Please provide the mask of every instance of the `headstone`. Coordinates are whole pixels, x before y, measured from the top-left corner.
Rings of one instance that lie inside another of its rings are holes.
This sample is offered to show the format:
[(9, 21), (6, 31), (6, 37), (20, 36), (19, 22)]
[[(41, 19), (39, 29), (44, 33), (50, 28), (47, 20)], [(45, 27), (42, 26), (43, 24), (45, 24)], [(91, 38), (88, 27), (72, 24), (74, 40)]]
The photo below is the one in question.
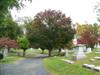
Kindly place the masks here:
[(100, 71), (100, 66), (97, 66), (93, 68), (95, 69), (93, 70)]
[(2, 53), (2, 50), (0, 50), (0, 53)]
[(91, 53), (91, 51), (92, 53), (91, 48), (87, 48), (86, 54), (87, 53)]
[(100, 44), (98, 43), (94, 45), (94, 48), (100, 48)]
[(30, 50), (33, 50), (33, 48), (30, 48)]
[(100, 44), (98, 42), (97, 47), (98, 48), (100, 48)]
[(74, 61), (62, 59), (64, 61), (70, 64), (74, 64)]
[(65, 53), (66, 58), (68, 55), (68, 50), (66, 48)]
[(8, 50), (6, 45), (3, 50), (3, 55), (4, 57), (8, 56)]
[(61, 52), (65, 52), (67, 50), (61, 49)]
[(78, 45), (77, 44), (77, 39), (75, 38), (74, 37), (73, 42), (74, 46)]
[(41, 48), (38, 48), (38, 50), (41, 50)]
[(96, 66), (95, 65), (89, 64), (83, 64), (83, 68), (84, 67), (92, 69)]
[(97, 48), (97, 45), (95, 44), (94, 48)]
[(78, 60), (83, 59), (86, 57), (84, 51), (84, 45), (80, 44), (78, 46), (78, 50), (74, 56), (74, 60)]
[(86, 46), (84, 44), (83, 47), (84, 52), (88, 51), (87, 50)]
[(100, 54), (100, 52), (95, 52), (96, 54)]
[(94, 59), (100, 60), (100, 57), (96, 56), (98, 57), (94, 57)]
[(96, 60), (94, 59), (90, 59), (91, 62), (94, 62)]

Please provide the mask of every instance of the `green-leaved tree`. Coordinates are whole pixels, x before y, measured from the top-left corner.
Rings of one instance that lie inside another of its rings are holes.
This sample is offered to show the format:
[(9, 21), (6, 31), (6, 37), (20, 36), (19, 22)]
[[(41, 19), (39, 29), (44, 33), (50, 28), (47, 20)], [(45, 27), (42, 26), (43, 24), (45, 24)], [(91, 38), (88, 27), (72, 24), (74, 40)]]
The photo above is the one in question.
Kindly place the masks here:
[(23, 49), (23, 56), (25, 56), (25, 53), (26, 51), (29, 47), (29, 43), (28, 39), (24, 36), (20, 36), (22, 37), (19, 37), (18, 36), (17, 41), (21, 49)]
[(60, 49), (65, 47), (67, 43), (73, 39), (74, 35), (74, 30), (71, 25), (72, 25), (71, 22), (71, 21), (70, 17), (66, 17), (65, 14), (64, 15), (61, 11), (49, 10), (45, 10), (44, 12), (40, 12), (35, 15), (37, 16), (35, 16), (33, 21), (32, 24), (28, 25), (27, 30), (27, 36), (32, 46), (33, 44), (33, 47), (37, 47), (43, 49), (48, 49), (49, 53), (49, 56), (51, 56), (51, 51), (54, 49)]

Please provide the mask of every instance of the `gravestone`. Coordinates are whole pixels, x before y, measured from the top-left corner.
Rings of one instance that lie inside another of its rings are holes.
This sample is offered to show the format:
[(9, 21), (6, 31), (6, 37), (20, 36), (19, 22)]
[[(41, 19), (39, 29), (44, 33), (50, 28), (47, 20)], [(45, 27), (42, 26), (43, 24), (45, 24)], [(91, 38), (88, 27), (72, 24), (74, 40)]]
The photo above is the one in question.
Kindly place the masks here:
[(61, 52), (66, 52), (66, 50), (65, 49), (61, 49)]
[(94, 48), (97, 48), (97, 45), (95, 43)]
[(66, 48), (65, 53), (66, 58), (68, 55), (68, 50)]
[(94, 70), (99, 71), (100, 73), (100, 66), (96, 66), (95, 68), (94, 66)]
[(8, 56), (8, 50), (6, 45), (3, 50), (3, 55), (4, 57)]
[(91, 48), (87, 48), (86, 54), (87, 53), (91, 53), (91, 51), (92, 53)]
[(78, 49), (74, 56), (74, 60), (80, 60), (85, 58), (86, 57), (84, 51), (84, 45), (80, 44), (77, 45)]
[(95, 59), (90, 59), (91, 62), (95, 61)]
[(94, 48), (100, 48), (100, 44), (98, 43), (94, 45)]
[(100, 54), (100, 52), (95, 52), (96, 54)]
[(100, 44), (98, 42), (97, 47), (98, 48), (100, 48)]
[(83, 50), (85, 53), (87, 49), (85, 45), (83, 45)]

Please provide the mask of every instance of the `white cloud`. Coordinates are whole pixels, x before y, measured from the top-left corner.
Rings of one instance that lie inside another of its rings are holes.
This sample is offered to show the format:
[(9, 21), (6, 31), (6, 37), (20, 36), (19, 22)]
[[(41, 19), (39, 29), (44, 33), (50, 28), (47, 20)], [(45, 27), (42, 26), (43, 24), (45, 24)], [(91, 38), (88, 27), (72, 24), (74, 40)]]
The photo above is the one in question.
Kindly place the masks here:
[[(29, 2), (24, 2), (26, 6), (25, 8), (18, 12), (15, 10), (12, 11), (12, 14), (14, 18), (15, 19), (19, 18), (17, 17), (22, 17), (27, 16), (34, 17), (34, 15), (37, 15), (35, 14), (41, 11), (44, 11), (44, 9), (50, 9), (61, 10), (64, 14), (65, 12), (66, 16), (71, 16), (72, 19), (74, 23), (76, 22), (80, 22), (82, 23), (86, 21), (90, 23), (92, 23), (96, 21), (96, 14), (93, 13), (93, 9), (95, 4), (97, 3), (95, 2), (100, 2), (100, 0), (32, 0), (34, 1), (30, 4)], [(14, 15), (16, 15), (16, 18), (15, 17)]]

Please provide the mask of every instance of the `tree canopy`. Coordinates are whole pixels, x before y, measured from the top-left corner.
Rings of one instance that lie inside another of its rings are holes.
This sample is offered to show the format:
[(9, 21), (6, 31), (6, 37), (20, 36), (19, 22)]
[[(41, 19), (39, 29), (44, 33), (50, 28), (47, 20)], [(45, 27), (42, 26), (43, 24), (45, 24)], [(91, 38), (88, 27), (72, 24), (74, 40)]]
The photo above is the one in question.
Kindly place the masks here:
[(2, 22), (6, 16), (6, 14), (10, 13), (10, 11), (9, 10), (15, 7), (15, 8), (19, 9), (24, 6), (23, 1), (33, 1), (31, 0), (0, 0), (0, 22)]
[(23, 49), (23, 56), (25, 56), (25, 52), (28, 47), (29, 47), (29, 43), (28, 39), (24, 36), (19, 37), (17, 39), (17, 43), (18, 43), (20, 48)]
[(8, 15), (9, 16), (4, 19), (4, 22), (1, 23), (0, 26), (0, 37), (8, 37), (12, 39), (17, 39), (15, 38), (19, 36), (22, 35), (22, 32), (23, 34), (21, 27), (20, 29), (20, 25), (19, 27), (18, 24), (14, 21), (13, 20), (11, 16), (12, 15)]
[(77, 27), (77, 35), (81, 36), (80, 37), (79, 39), (78, 37), (78, 43), (82, 44), (86, 44), (88, 47), (92, 47), (93, 48), (95, 44), (96, 44), (100, 41), (98, 39), (100, 36), (100, 32), (99, 34), (100, 30), (99, 32), (100, 26), (93, 24), (94, 25), (89, 24), (91, 25), (85, 24), (87, 25), (82, 25)]
[(72, 26), (70, 17), (66, 17), (65, 14), (64, 14), (60, 11), (53, 10), (49, 9), (51, 10), (45, 10), (44, 12), (40, 12), (35, 15), (37, 16), (35, 16), (33, 21), (31, 25), (28, 25), (27, 32), (27, 36), (31, 44), (31, 46), (32, 44), (34, 48), (35, 47), (47, 49), (49, 50), (49, 56), (51, 55), (51, 51), (54, 49), (64, 48), (68, 42), (72, 40), (74, 36), (74, 29), (72, 29)]
[(9, 38), (0, 38), (0, 48), (7, 46), (9, 48), (19, 48), (19, 47), (18, 43), (14, 40), (12, 40)]

